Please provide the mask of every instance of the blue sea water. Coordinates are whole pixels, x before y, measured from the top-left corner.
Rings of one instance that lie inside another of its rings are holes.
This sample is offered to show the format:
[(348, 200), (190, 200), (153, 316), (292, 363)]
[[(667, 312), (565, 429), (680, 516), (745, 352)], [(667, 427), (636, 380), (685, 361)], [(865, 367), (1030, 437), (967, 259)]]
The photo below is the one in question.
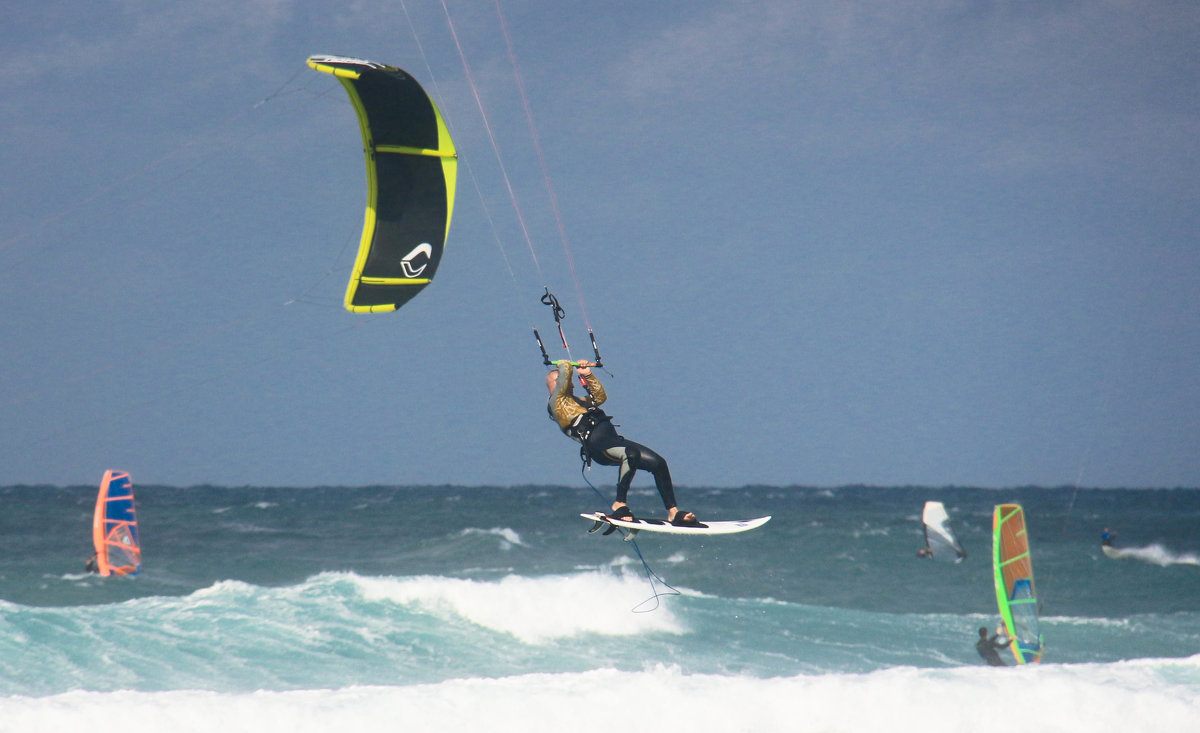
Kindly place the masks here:
[[(145, 565), (137, 578), (101, 578), (85, 573), (95, 487), (0, 487), (0, 732), (128, 729), (184, 731), (360, 731), (391, 730), (596, 731), (631, 725), (669, 731), (1012, 731), (1016, 716), (1025, 731), (1200, 731), (1200, 490), (972, 489), (902, 487), (678, 489), (682, 505), (711, 520), (773, 515), (766, 527), (745, 534), (706, 538), (640, 534), (635, 543), (591, 533), (577, 513), (606, 507), (587, 487), (168, 488), (135, 486)], [(985, 667), (973, 649), (978, 627), (998, 624), (989, 555), (992, 506), (1017, 501), (1026, 509), (1047, 650), (1042, 665), (1002, 669)], [(916, 559), (924, 501), (943, 500), (969, 557), (958, 565)], [(1110, 560), (1098, 548), (1104, 526), (1114, 529), (1126, 556)], [(632, 506), (650, 516), (659, 507), (652, 490), (638, 489)]]

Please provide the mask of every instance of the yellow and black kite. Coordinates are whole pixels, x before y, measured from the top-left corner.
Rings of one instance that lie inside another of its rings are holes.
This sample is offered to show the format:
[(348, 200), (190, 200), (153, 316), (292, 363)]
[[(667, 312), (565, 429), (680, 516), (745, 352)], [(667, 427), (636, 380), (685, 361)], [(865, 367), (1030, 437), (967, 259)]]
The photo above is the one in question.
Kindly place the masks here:
[(458, 156), (439, 109), (413, 77), (399, 68), (360, 59), (315, 55), (306, 61), (311, 68), (336, 76), (347, 91), (359, 118), (366, 161), (368, 196), (360, 247), (345, 296), (345, 308), (355, 312), (393, 311), (411, 299), (432, 280), (442, 255), (453, 210)]

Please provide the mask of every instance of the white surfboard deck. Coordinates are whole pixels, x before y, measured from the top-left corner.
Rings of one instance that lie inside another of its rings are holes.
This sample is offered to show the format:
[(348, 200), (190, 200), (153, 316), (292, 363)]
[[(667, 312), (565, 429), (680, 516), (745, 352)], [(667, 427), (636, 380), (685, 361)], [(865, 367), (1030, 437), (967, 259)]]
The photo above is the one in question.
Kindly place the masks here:
[(702, 521), (700, 526), (675, 526), (665, 519), (652, 518), (628, 520), (611, 518), (600, 512), (581, 513), (580, 516), (598, 523), (616, 526), (633, 531), (644, 531), (692, 535), (710, 535), (740, 533), (760, 527), (770, 520), (771, 516), (745, 520)]

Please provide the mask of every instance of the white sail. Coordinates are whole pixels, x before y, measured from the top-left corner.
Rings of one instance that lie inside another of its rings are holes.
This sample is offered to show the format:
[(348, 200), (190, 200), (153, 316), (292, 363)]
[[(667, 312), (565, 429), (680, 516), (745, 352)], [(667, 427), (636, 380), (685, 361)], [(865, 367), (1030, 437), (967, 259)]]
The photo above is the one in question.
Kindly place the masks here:
[(925, 505), (922, 517), (925, 528), (926, 546), (931, 556), (935, 559), (948, 560), (960, 563), (967, 556), (950, 527), (948, 515), (943, 504), (936, 501), (928, 501)]

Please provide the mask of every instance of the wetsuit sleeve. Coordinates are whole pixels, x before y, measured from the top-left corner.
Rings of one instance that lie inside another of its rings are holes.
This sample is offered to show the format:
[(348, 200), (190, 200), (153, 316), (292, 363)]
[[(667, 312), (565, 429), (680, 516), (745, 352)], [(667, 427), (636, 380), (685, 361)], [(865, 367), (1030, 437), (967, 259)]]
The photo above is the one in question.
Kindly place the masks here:
[(587, 412), (588, 408), (598, 406), (607, 400), (605, 390), (597, 378), (592, 374), (582, 377), (589, 396), (581, 399), (574, 396), (573, 388), (574, 366), (565, 362), (558, 365), (558, 382), (554, 392), (549, 396), (548, 408), (551, 415), (561, 429), (565, 430), (582, 414)]
[(584, 383), (591, 399), (592, 406), (598, 406), (602, 404), (606, 401), (606, 393), (604, 388), (597, 377), (594, 374), (590, 373), (583, 377)]
[(572, 382), (574, 370), (571, 364), (563, 362), (558, 365), (558, 380), (555, 390), (549, 397), (548, 408), (551, 416), (564, 431), (582, 412), (587, 411), (574, 399)]
[(572, 379), (574, 371), (574, 367), (568, 362), (560, 362), (557, 367), (558, 377), (558, 381), (554, 392), (551, 397), (553, 401), (571, 395), (573, 386)]

